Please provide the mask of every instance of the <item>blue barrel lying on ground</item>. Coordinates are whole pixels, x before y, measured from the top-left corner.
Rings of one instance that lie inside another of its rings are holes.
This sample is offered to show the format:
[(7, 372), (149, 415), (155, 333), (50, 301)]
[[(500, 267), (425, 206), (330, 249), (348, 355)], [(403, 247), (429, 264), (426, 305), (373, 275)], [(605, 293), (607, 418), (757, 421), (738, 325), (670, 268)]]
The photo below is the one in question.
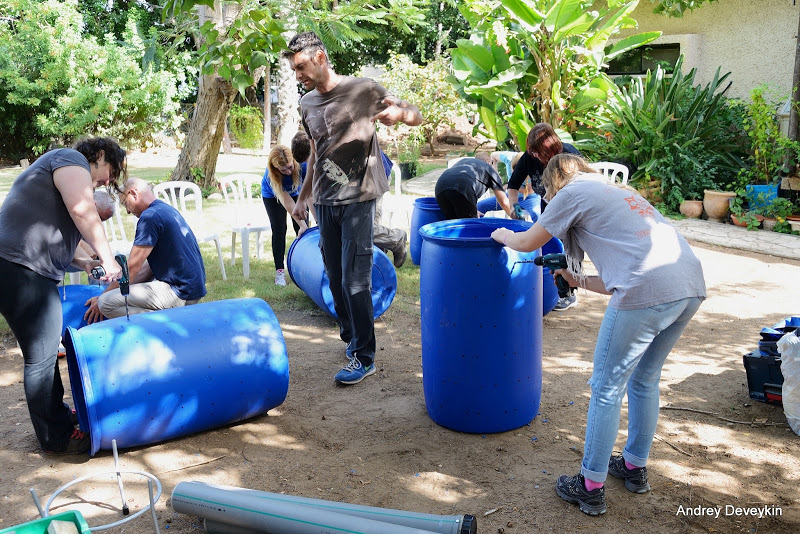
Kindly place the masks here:
[[(531, 194), (524, 198), (520, 194), (519, 201), (520, 206), (528, 213), (532, 222), (536, 222), (541, 214), (541, 197), (535, 194)], [(492, 196), (479, 200), (477, 204), (478, 211), (484, 214), (491, 211), (502, 211), (502, 208), (497, 201), (496, 197), (493, 194)]]
[(288, 391), (289, 379), (288, 357), (281, 328), (269, 305), (261, 299), (250, 298), (217, 301), (112, 319), (78, 329), (68, 328), (65, 341), (72, 394), (81, 428), (91, 434), (91, 456), (103, 449), (110, 449), (115, 438), (119, 447), (130, 447), (155, 443), (236, 422), (261, 414), (283, 403)]
[(501, 432), (525, 425), (536, 416), (540, 402), (542, 374), (542, 268), (531, 262), (537, 253), (518, 253), (496, 242), (489, 235), (500, 226), (521, 232), (531, 226), (530, 222), (496, 218), (478, 219), (459, 219), (428, 224), (420, 230), (423, 240), (422, 262), (420, 280), (423, 386), (427, 412), (436, 423), (454, 430), (473, 433)]
[(68, 327), (72, 327), (78, 329), (88, 325), (84, 319), (84, 315), (87, 309), (85, 302), (89, 299), (100, 295), (105, 290), (104, 286), (94, 285), (65, 285), (58, 288), (59, 294), (61, 298), (62, 312), (62, 336)]
[(415, 200), (411, 219), (409, 243), (411, 258), (414, 265), (420, 265), (420, 260), (422, 245), (422, 239), (419, 234), (419, 230), (427, 224), (445, 220), (444, 215), (440, 209), (435, 197), (423, 197)]
[[(290, 247), (287, 256), (287, 270), (293, 282), (321, 308), (335, 318), (337, 317), (328, 279), (319, 245), (319, 227), (314, 227), (303, 233), (301, 237), (295, 240)], [(397, 290), (397, 276), (393, 263), (386, 254), (377, 247), (373, 247), (373, 262), (371, 288), (374, 318), (378, 318), (388, 309), (392, 302)]]

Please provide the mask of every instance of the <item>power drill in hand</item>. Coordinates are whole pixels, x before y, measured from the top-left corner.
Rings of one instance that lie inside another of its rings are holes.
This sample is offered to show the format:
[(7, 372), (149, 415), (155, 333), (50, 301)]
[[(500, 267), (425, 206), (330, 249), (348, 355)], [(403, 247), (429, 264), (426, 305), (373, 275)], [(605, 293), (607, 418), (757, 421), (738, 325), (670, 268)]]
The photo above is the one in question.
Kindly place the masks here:
[[(120, 288), (121, 295), (129, 295), (129, 271), (126, 257), (121, 254), (117, 254), (115, 259), (122, 269), (122, 275), (118, 281)], [(91, 274), (94, 279), (101, 279), (106, 273), (101, 264), (91, 269)]]
[[(564, 269), (568, 268), (565, 254), (561, 253), (553, 253), (540, 256), (534, 257), (534, 265), (543, 266), (548, 268), (552, 271), (559, 269)], [(560, 275), (556, 275), (555, 280), (558, 290), (559, 297), (562, 298), (572, 295), (574, 292), (574, 288), (570, 287), (567, 281)]]
[(513, 208), (516, 218), (520, 220), (523, 220), (525, 216), (525, 213), (523, 209), (519, 203), (514, 203)]

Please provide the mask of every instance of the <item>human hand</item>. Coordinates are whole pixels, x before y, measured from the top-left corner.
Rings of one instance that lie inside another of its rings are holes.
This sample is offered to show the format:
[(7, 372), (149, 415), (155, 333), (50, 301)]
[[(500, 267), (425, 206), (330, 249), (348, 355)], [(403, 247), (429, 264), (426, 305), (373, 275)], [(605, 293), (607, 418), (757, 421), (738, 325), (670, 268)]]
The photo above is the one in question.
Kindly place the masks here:
[(291, 215), (295, 220), (299, 221), (303, 221), (308, 217), (307, 210), (306, 201), (299, 198), (295, 200), (295, 204), (293, 209)]
[(405, 115), (405, 110), (398, 105), (403, 101), (395, 97), (387, 97), (381, 102), (387, 106), (384, 110), (375, 115), (372, 119), (374, 121), (378, 121), (387, 126), (393, 126), (398, 122), (402, 122)]
[(520, 220), (524, 219), (524, 211), (520, 204), (518, 203), (513, 204), (514, 218)]
[(92, 324), (104, 320), (105, 318), (99, 309), (98, 303), (99, 297), (92, 297), (86, 301), (84, 305), (88, 307), (88, 308), (84, 315), (84, 319), (86, 320), (87, 324)]
[(505, 241), (509, 235), (513, 234), (514, 232), (506, 228), (498, 228), (492, 232), (491, 237), (496, 241), (500, 243), (505, 245)]
[(568, 283), (570, 287), (578, 287), (578, 280), (566, 269), (558, 269), (553, 272), (554, 278), (560, 275)]
[(105, 271), (105, 275), (100, 278), (100, 282), (101, 281), (105, 283), (110, 283), (119, 279), (122, 273), (120, 265), (114, 260), (110, 262), (103, 262), (99, 265), (101, 265)]

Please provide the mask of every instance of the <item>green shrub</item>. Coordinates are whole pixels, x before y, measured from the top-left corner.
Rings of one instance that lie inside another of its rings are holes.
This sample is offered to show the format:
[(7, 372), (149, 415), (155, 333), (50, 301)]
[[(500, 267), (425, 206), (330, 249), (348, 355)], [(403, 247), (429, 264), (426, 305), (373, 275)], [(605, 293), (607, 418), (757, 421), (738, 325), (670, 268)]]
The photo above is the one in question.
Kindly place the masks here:
[(718, 70), (712, 81), (704, 87), (694, 86), (695, 68), (684, 74), (681, 70), (683, 56), (676, 63), (673, 75), (669, 78), (660, 66), (655, 72), (649, 71), (644, 79), (632, 79), (630, 86), (619, 88), (609, 100), (604, 111), (593, 116), (600, 135), (578, 144), (592, 160), (604, 159), (623, 162), (631, 168), (631, 181), (633, 185), (639, 185), (653, 178), (660, 179), (662, 196), (668, 208), (675, 210), (682, 199), (701, 198), (703, 190), (709, 188), (733, 189), (737, 185), (736, 176), (741, 166), (737, 142), (740, 133), (732, 122), (741, 115), (740, 110), (729, 105), (723, 96), (724, 90), (720, 90), (730, 73), (720, 76)]

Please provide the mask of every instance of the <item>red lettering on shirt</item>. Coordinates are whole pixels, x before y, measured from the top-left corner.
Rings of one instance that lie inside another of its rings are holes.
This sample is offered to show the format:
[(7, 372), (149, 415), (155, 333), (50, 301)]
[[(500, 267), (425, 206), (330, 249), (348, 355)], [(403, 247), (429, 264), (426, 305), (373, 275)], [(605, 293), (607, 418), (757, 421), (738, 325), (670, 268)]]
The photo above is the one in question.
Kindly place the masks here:
[(625, 198), (629, 205), (631, 210), (638, 211), (638, 214), (644, 217), (654, 217), (654, 209), (643, 197), (639, 196), (631, 196)]

